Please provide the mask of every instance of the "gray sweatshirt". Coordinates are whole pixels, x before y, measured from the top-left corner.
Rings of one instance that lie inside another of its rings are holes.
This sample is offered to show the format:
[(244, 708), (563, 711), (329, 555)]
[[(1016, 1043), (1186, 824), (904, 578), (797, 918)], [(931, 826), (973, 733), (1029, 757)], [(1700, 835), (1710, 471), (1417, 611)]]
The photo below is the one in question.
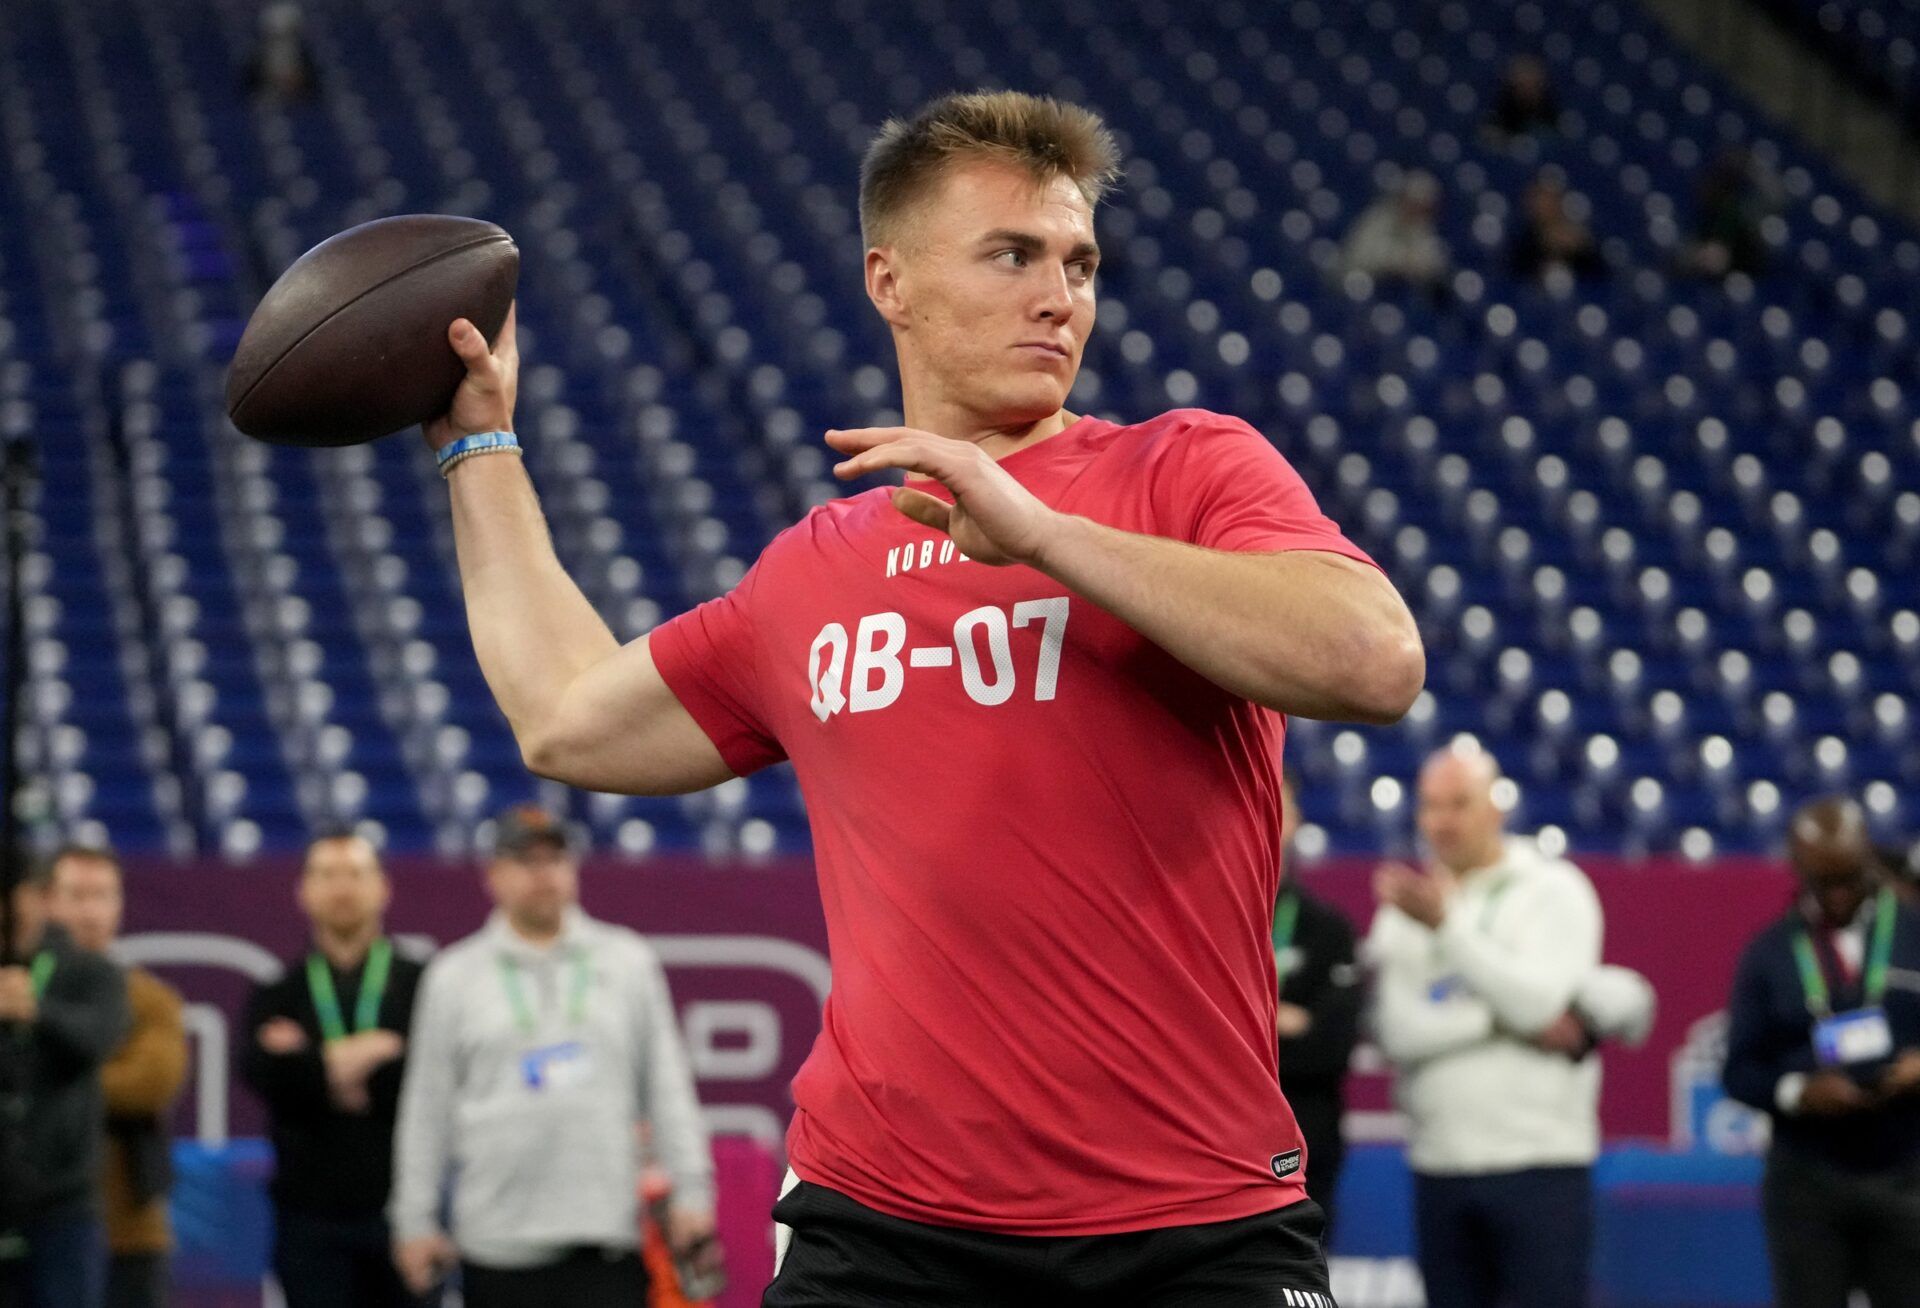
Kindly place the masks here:
[(396, 1240), (438, 1232), (443, 1188), (452, 1179), (451, 1235), (464, 1258), (489, 1267), (527, 1267), (551, 1260), (572, 1244), (632, 1249), (637, 1243), (640, 1122), (652, 1124), (652, 1151), (671, 1175), (676, 1206), (710, 1209), (713, 1202), (712, 1165), (707, 1136), (660, 961), (638, 933), (591, 919), (575, 907), (554, 943), (538, 948), (521, 939), (497, 912), (481, 931), (439, 953), (426, 970), (414, 1019), (395, 1140), (395, 1181), (389, 1211)]

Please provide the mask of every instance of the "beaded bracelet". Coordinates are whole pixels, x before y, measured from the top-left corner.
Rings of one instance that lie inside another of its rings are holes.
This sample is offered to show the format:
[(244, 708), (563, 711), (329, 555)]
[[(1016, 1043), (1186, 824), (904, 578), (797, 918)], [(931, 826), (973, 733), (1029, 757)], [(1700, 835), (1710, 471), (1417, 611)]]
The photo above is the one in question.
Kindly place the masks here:
[(436, 452), (437, 465), (444, 478), (454, 466), (465, 459), (478, 455), (492, 453), (511, 453), (519, 456), (523, 452), (514, 433), (510, 431), (494, 431), (464, 436), (450, 443)]

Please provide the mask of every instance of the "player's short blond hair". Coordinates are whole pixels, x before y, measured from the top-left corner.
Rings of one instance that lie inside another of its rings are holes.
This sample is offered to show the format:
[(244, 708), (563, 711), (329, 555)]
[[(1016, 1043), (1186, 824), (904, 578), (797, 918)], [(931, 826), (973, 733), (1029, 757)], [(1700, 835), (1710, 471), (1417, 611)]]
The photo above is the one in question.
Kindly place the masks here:
[(1119, 151), (1112, 134), (1097, 113), (1080, 106), (1013, 91), (950, 94), (927, 103), (910, 117), (890, 119), (871, 142), (862, 162), (859, 200), (862, 235), (868, 249), (898, 241), (903, 220), (956, 162), (974, 159), (1003, 162), (1025, 170), (1043, 187), (1061, 176), (1070, 179), (1094, 208), (1119, 173)]

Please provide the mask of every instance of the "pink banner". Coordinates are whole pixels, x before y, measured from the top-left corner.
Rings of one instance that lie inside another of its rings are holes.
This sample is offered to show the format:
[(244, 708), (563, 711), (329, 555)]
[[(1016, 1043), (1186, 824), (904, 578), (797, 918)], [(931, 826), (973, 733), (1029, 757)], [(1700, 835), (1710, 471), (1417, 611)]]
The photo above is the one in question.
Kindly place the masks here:
[[(583, 874), (583, 898), (589, 911), (652, 936), (663, 951), (707, 1102), (733, 1130), (776, 1142), (791, 1107), (788, 1084), (815, 1036), (828, 973), (825, 932), (809, 864), (798, 860), (717, 869), (694, 860), (629, 863), (599, 859)], [(1705, 865), (1592, 857), (1579, 860), (1594, 882), (1607, 914), (1605, 959), (1644, 971), (1660, 994), (1659, 1022), (1644, 1049), (1608, 1052), (1603, 1113), (1610, 1137), (1668, 1138), (1670, 1062), (1695, 1022), (1723, 1007), (1739, 951), (1750, 937), (1789, 903), (1792, 882), (1778, 864), (1763, 860), (1727, 860)], [(294, 865), (285, 860), (247, 866), (142, 864), (129, 868), (129, 947), (196, 999), (236, 1022), (250, 970), (300, 949), (304, 931), (292, 901)], [(421, 860), (395, 865), (394, 931), (443, 945), (475, 929), (487, 912), (477, 873), (468, 867)], [(1370, 861), (1338, 859), (1303, 873), (1303, 885), (1346, 910), (1363, 933), (1371, 916)], [(258, 1106), (243, 1092), (231, 1098), (227, 1126), (235, 1135), (260, 1133)], [(194, 1117), (195, 1096), (188, 1095), (179, 1124), (183, 1134), (218, 1128)], [(1378, 1090), (1361, 1077), (1355, 1084), (1356, 1107), (1379, 1106)]]

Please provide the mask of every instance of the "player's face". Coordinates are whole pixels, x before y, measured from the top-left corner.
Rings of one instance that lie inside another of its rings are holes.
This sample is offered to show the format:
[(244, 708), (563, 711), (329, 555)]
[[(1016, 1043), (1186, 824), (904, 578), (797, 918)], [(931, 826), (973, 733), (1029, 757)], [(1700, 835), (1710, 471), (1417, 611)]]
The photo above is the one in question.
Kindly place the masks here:
[(54, 864), (52, 886), (47, 900), (50, 919), (62, 925), (80, 947), (97, 952), (105, 950), (118, 935), (123, 909), (123, 897), (119, 872), (111, 862), (95, 857), (71, 854)]
[(1091, 209), (1073, 182), (1063, 177), (1041, 187), (1022, 169), (977, 161), (954, 166), (916, 216), (896, 256), (903, 373), (935, 391), (931, 398), (991, 425), (1013, 425), (1047, 418), (1062, 408), (1076, 376), (1094, 317), (1097, 262)]
[(371, 846), (363, 839), (355, 837), (320, 841), (309, 850), (299, 888), (300, 907), (317, 928), (343, 935), (358, 934), (380, 918), (387, 905), (390, 887)]
[(577, 901), (577, 866), (568, 852), (552, 846), (537, 845), (523, 852), (497, 858), (490, 866), (488, 874), (489, 887), (496, 903), (514, 923), (534, 932), (558, 931), (565, 910)]

